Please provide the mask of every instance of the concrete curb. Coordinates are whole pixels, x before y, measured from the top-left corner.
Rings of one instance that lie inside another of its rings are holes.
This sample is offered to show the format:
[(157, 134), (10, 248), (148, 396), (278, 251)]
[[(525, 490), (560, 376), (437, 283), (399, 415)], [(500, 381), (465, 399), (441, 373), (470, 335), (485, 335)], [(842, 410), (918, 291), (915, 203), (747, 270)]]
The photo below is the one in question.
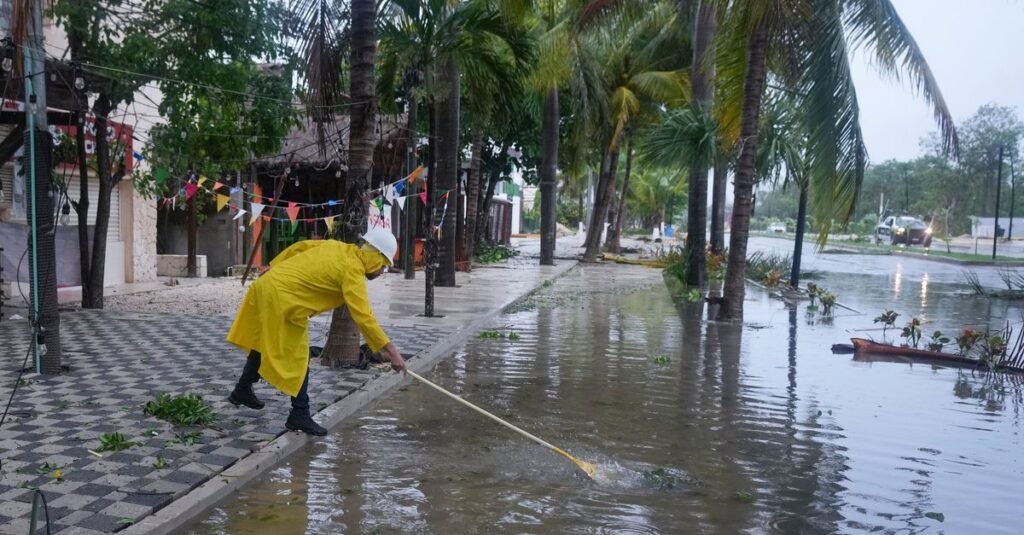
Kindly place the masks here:
[[(197, 518), (230, 494), (264, 473), (314, 439), (300, 432), (286, 432), (258, 450), (250, 454), (160, 510), (119, 532), (130, 535), (162, 535), (171, 533)], [(575, 261), (562, 266), (548, 278), (542, 280), (510, 302), (488, 314), (484, 314), (408, 360), (409, 369), (418, 372), (423, 372), (436, 361), (445, 356), (511, 306), (542, 287), (550, 281), (556, 280), (576, 267)], [(330, 430), (357, 411), (405, 380), (401, 375), (387, 374), (372, 379), (353, 393), (334, 403), (318, 413), (322, 425)]]

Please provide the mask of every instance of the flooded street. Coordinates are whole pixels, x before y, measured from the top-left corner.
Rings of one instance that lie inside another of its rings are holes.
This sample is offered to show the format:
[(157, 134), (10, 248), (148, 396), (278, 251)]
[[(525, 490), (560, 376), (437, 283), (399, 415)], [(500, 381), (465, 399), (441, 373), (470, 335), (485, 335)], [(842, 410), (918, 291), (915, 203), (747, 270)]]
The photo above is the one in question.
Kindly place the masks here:
[[(829, 320), (788, 305), (751, 286), (743, 325), (708, 322), (701, 307), (670, 298), (658, 270), (623, 266), (579, 266), (491, 326), (505, 338), (475, 338), (424, 376), (584, 460), (597, 463), (608, 477), (599, 483), (584, 477), (571, 463), (411, 380), (221, 504), (187, 533), (762, 533), (884, 532), (889, 533), (1020, 533), (1017, 505), (1024, 488), (1024, 466), (1020, 463), (1022, 390), (1020, 378), (982, 375), (950, 368), (852, 360), (851, 355), (833, 355), (829, 348), (854, 336), (882, 338), (872, 321), (885, 307), (900, 312), (899, 327), (914, 315), (926, 318), (925, 334), (938, 329), (953, 336), (964, 324), (980, 328), (1022, 322), (1018, 304), (967, 296), (959, 267), (898, 257), (807, 254), (807, 268), (822, 271), (818, 284), (834, 292), (846, 307)], [(790, 242), (752, 239), (751, 249), (787, 249)], [(1000, 283), (994, 269), (978, 269), (980, 279), (996, 288)]]

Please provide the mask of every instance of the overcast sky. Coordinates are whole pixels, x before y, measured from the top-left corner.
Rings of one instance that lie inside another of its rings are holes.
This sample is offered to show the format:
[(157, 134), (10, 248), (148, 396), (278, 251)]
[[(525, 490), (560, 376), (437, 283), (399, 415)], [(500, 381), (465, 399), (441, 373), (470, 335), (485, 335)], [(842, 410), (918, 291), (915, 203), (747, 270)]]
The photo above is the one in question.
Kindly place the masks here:
[[(1024, 0), (892, 0), (928, 60), (957, 123), (970, 116), (979, 106), (991, 102), (1018, 107), (1018, 114), (1024, 109)], [(888, 159), (907, 159), (919, 156), (919, 140), (936, 127), (929, 108), (906, 84), (881, 78), (864, 57), (856, 57), (852, 65), (861, 109), (861, 122), (871, 163), (880, 163)]]

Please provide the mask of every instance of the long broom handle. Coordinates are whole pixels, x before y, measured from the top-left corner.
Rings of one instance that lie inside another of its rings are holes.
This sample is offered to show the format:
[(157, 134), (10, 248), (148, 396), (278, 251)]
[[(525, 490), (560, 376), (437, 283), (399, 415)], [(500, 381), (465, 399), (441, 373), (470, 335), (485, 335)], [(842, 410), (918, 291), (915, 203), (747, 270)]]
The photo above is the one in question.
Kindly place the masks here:
[(535, 442), (548, 448), (562, 455), (578, 464), (581, 462), (563, 450), (524, 430), (509, 423), (502, 419), (454, 394), (414, 372), (407, 370), (407, 373), (428, 386), (475, 411)]

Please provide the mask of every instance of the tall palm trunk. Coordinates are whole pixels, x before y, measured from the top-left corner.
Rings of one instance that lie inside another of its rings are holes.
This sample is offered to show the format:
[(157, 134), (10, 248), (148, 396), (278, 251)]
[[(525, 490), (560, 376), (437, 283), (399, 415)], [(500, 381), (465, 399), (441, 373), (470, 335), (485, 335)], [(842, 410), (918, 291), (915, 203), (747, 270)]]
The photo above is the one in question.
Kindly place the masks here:
[(601, 237), (613, 197), (615, 178), (615, 172), (618, 162), (619, 153), (618, 148), (607, 149), (603, 158), (594, 206), (585, 242), (585, 249), (582, 262), (595, 262), (600, 251)]
[(615, 254), (619, 254), (621, 250), (621, 234), (625, 217), (626, 201), (628, 194), (632, 165), (633, 156), (632, 141), (630, 140), (627, 145), (627, 154), (624, 180), (618, 204), (616, 215), (614, 232), (609, 239), (608, 250)]
[[(496, 169), (491, 172), (488, 181), (486, 189), (481, 189), (482, 194), (479, 201), (479, 210), (477, 228), (475, 240), (478, 244), (488, 240), (487, 231), (491, 202), (493, 200), (496, 187), (501, 177), (501, 171)], [(502, 148), (507, 151), (507, 146)]]
[[(348, 220), (356, 224), (346, 227), (346, 240), (355, 241), (357, 235), (365, 230), (368, 208), (365, 196), (371, 177), (372, 162), (376, 139), (375, 133), (376, 107), (375, 87), (376, 21), (376, 0), (350, 0), (352, 34), (350, 60), (351, 65), (350, 82), (350, 93), (353, 104), (350, 110), (348, 187), (346, 193), (345, 203)], [(359, 359), (359, 332), (344, 306), (335, 310), (323, 354), (334, 364), (347, 365), (357, 364)]]
[[(698, 157), (691, 163), (688, 196), (687, 245), (687, 261), (686, 280), (687, 284), (695, 286), (703, 285), (705, 281), (705, 261), (707, 218), (708, 162)], [(715, 9), (706, 1), (702, 1), (698, 10), (695, 29), (691, 79), (692, 94), (694, 103), (701, 113), (709, 113), (715, 74), (715, 60), (713, 54), (713, 41), (716, 28), (716, 18)]]
[[(417, 210), (417, 197), (413, 196), (405, 201), (403, 217), (404, 225), (402, 247), (403, 266), (406, 279), (415, 279), (415, 245), (416, 231), (418, 227)], [(407, 144), (407, 172), (412, 172), (417, 160), (417, 121), (418, 103), (412, 90), (408, 96), (408, 120), (406, 132)], [(413, 185), (402, 193), (407, 196), (414, 194)]]
[(711, 250), (717, 254), (721, 254), (725, 248), (725, 214), (726, 192), (728, 169), (727, 159), (719, 157), (716, 161), (714, 168), (712, 194), (711, 225)]
[(733, 211), (727, 272), (723, 292), (723, 302), (718, 313), (718, 320), (729, 320), (742, 318), (745, 292), (745, 264), (750, 222), (753, 205), (753, 189), (755, 178), (761, 105), (765, 89), (767, 40), (766, 30), (762, 23), (751, 33), (747, 46), (746, 71), (745, 75), (743, 105), (741, 112), (740, 136), (742, 146), (736, 166)]
[[(439, 265), (435, 274), (435, 285), (443, 287), (455, 287), (456, 230), (456, 185), (458, 180), (460, 137), (460, 78), (458, 65), (453, 58), (449, 58), (444, 67), (444, 78), (448, 86), (448, 93), (439, 104), (438, 131), (440, 138), (437, 162), (437, 191), (433, 193), (435, 201), (441, 201), (436, 209), (440, 218), (438, 224), (440, 231), (438, 254)], [(449, 193), (446, 199), (440, 199), (445, 193)]]
[(607, 229), (605, 233), (604, 245), (603, 247), (605, 251), (612, 252), (612, 242), (616, 239), (615, 235), (615, 231), (617, 227), (618, 215), (618, 207), (617, 200), (619, 196), (619, 192), (616, 174), (615, 179), (611, 184), (610, 199), (608, 209), (608, 214), (606, 218), (607, 225)]
[(483, 131), (478, 127), (473, 130), (471, 145), (471, 157), (467, 183), (466, 202), (467, 206), (466, 213), (466, 229), (463, 236), (464, 240), (463, 247), (469, 268), (471, 268), (475, 250), (475, 239), (480, 202), (481, 153), (483, 142)]
[(559, 146), (559, 123), (560, 117), (558, 93), (557, 89), (553, 88), (548, 91), (545, 100), (542, 137), (543, 154), (542, 158), (540, 191), (541, 197), (541, 242), (540, 265), (554, 265), (554, 259), (556, 236), (556, 181)]

